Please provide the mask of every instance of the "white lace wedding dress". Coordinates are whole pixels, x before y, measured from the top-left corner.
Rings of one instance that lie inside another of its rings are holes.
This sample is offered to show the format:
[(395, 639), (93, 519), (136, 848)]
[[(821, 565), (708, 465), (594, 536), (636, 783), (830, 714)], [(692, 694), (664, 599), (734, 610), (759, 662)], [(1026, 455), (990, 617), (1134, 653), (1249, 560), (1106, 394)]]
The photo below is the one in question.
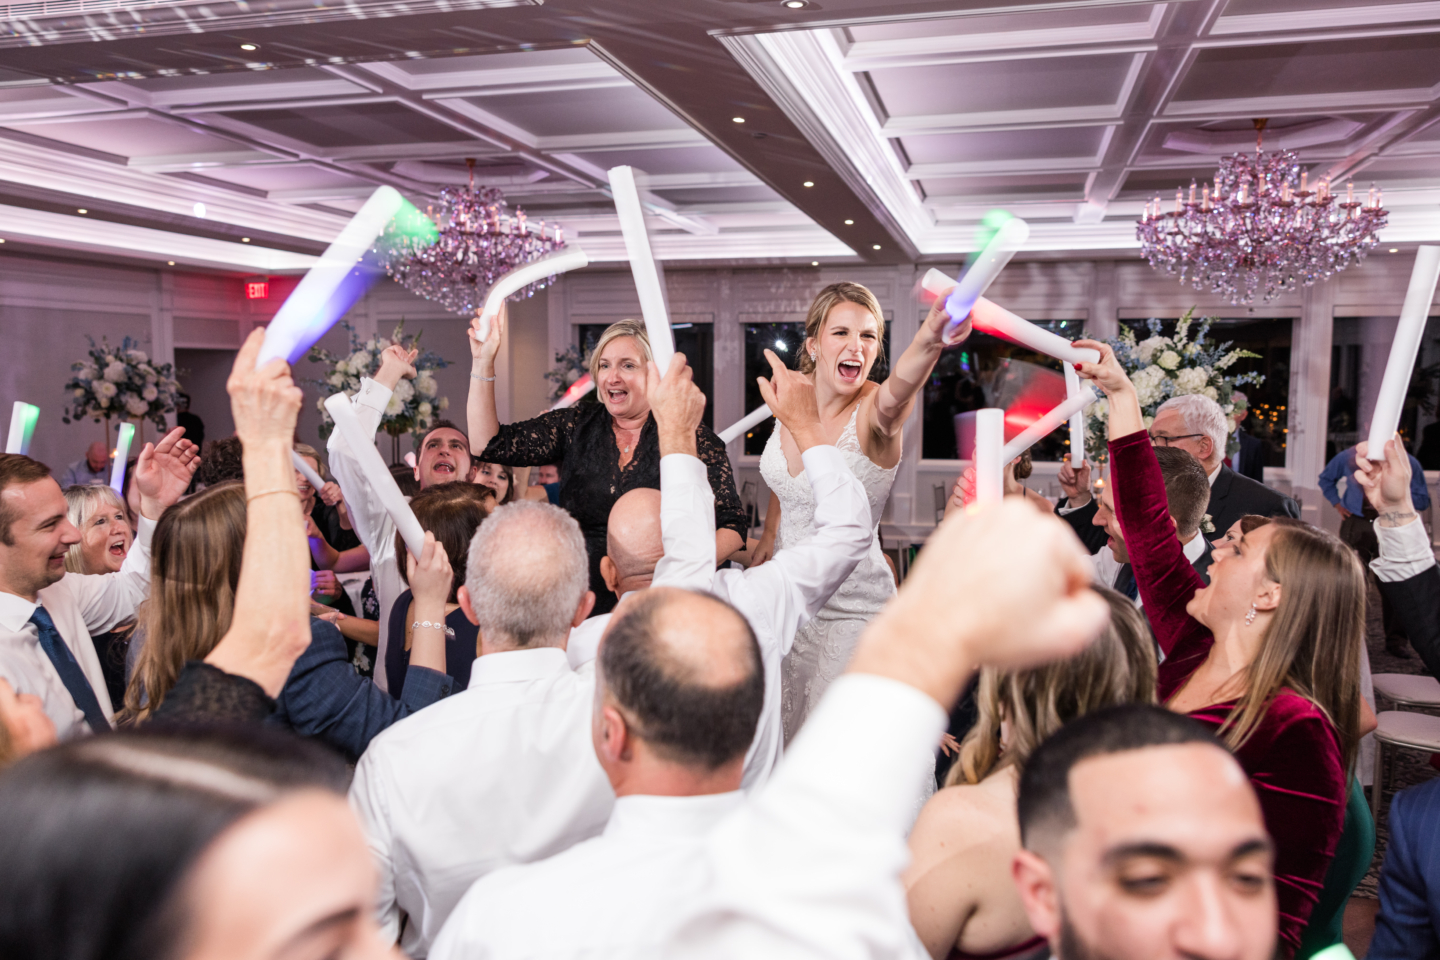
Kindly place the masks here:
[[(867, 623), (896, 592), (893, 575), (882, 553), (877, 534), (867, 555), (816, 616), (797, 632), (793, 646), (782, 667), (782, 713), (787, 745), (830, 683), (843, 672)], [(761, 475), (781, 504), (781, 522), (775, 544), (776, 552), (813, 535), (815, 504), (810, 486), (803, 473), (791, 477), (777, 428), (771, 434), (760, 461)], [(856, 432), (858, 404), (836, 445), (868, 494), (871, 525), (876, 531), (899, 466), (881, 469), (862, 452)]]

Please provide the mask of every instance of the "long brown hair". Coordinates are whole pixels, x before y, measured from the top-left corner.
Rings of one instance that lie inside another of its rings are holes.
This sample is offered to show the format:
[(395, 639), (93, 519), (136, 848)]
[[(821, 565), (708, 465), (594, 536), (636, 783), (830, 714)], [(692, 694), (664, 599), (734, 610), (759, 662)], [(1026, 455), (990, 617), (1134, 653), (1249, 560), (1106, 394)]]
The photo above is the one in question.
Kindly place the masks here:
[[(433, 486), (411, 499), (410, 505), (422, 528), (431, 533), (446, 551), (452, 570), (452, 585), (447, 602), (456, 602), (458, 587), (464, 584), (467, 567), (468, 550), (477, 529), (496, 507), (494, 490), (484, 485), (465, 482), (455, 482)], [(408, 549), (401, 535), (397, 531), (395, 544), (398, 573), (408, 588)]]
[[(1020, 769), (1036, 747), (1066, 723), (1103, 707), (1124, 703), (1154, 703), (1157, 666), (1154, 643), (1143, 617), (1129, 599), (1109, 588), (1091, 586), (1110, 604), (1110, 625), (1093, 644), (1074, 657), (1029, 670), (1006, 672), (983, 668), (976, 696), (979, 718), (961, 744), (959, 757), (947, 776), (945, 785), (976, 784), (1001, 767), (1013, 765)], [(1001, 750), (1001, 721), (1009, 724), (1009, 741)]]
[(1364, 650), (1366, 589), (1363, 569), (1355, 551), (1330, 534), (1293, 518), (1242, 517), (1242, 529), (1247, 533), (1267, 524), (1276, 528), (1265, 558), (1267, 576), (1282, 587), (1281, 599), (1263, 633), (1257, 656), (1245, 669), (1245, 690), (1219, 731), (1226, 744), (1235, 751), (1254, 733), (1275, 695), (1287, 688), (1313, 702), (1335, 728), (1346, 770), (1352, 769), (1360, 738), (1360, 659)]
[[(854, 303), (863, 307), (873, 314), (878, 324), (876, 364), (884, 358), (884, 336), (885, 322), (884, 315), (877, 298), (867, 287), (857, 283), (843, 281), (826, 286), (815, 297), (807, 312), (805, 323), (805, 339), (819, 339), (828, 315), (834, 307), (844, 302)], [(815, 362), (810, 356), (808, 349), (801, 347), (797, 369), (808, 375), (815, 371)]]
[(140, 627), (145, 640), (125, 694), (123, 718), (142, 721), (158, 709), (188, 660), (204, 660), (230, 628), (246, 530), (246, 503), (242, 482), (229, 481), (211, 487), (168, 508), (159, 520), (152, 541), (150, 596), (140, 611)]

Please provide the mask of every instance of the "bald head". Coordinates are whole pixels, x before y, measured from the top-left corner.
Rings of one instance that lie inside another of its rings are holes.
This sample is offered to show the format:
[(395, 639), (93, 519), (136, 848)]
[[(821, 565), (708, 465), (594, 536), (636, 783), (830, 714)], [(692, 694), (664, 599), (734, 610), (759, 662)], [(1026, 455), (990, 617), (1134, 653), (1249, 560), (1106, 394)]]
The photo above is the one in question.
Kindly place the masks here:
[(637, 735), (665, 762), (710, 772), (744, 757), (755, 735), (764, 698), (764, 674), (758, 643), (747, 621), (730, 605), (711, 595), (672, 588), (653, 588), (627, 598), (616, 607), (600, 649), (599, 672), (604, 694), (626, 712)]
[(95, 441), (87, 449), (86, 458), (87, 464), (92, 471), (98, 472), (106, 466), (109, 460), (108, 451), (103, 443)]
[(657, 564), (664, 554), (660, 521), (661, 492), (652, 488), (636, 488), (622, 495), (613, 506), (609, 516), (607, 530), (607, 552), (613, 589), (619, 594), (648, 586)]

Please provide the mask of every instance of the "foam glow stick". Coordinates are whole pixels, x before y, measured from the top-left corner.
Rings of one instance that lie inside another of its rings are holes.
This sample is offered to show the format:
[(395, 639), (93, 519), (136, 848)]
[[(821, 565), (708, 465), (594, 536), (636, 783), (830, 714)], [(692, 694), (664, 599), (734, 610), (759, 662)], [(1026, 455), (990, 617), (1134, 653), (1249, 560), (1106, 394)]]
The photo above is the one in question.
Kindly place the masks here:
[(505, 298), (532, 283), (558, 274), (585, 267), (589, 262), (588, 255), (581, 249), (577, 247), (563, 249), (547, 256), (515, 268), (498, 278), (488, 292), (486, 301), (479, 315), (480, 323), (476, 338), (482, 341), (488, 337), (492, 318), (497, 315)]
[(1002, 463), (1008, 463), (1022, 454), (1040, 440), (1047, 436), (1078, 411), (1082, 411), (1096, 401), (1097, 397), (1092, 387), (1087, 385), (1079, 390), (1076, 394), (1054, 408), (1037, 420), (1004, 446), (1001, 455)]
[(1017, 218), (1012, 218), (1003, 223), (980, 252), (959, 276), (955, 287), (946, 298), (946, 310), (950, 317), (942, 334), (942, 342), (950, 344), (959, 327), (970, 314), (976, 303), (1020, 247), (1028, 240), (1029, 228), (1026, 222)]
[(1004, 411), (997, 408), (986, 408), (974, 412), (975, 444), (973, 458), (973, 467), (975, 471), (975, 497), (972, 503), (967, 505), (967, 513), (972, 513), (989, 506), (999, 503), (1003, 495), (1003, 472), (1006, 461), (1002, 454), (1004, 431)]
[(406, 453), (402, 459), (412, 470), (416, 468), (417, 464), (415, 452), (411, 451)]
[[(1083, 409), (1070, 416), (1070, 462), (1072, 467), (1078, 470), (1083, 464), (1085, 456), (1085, 438), (1086, 428), (1085, 413)], [(1074, 398), (1080, 391), (1080, 383), (1078, 375), (1071, 365), (1065, 364), (1063, 368), (1066, 382), (1067, 397)]]
[(356, 266), (393, 220), (399, 232), (412, 237), (439, 236), (432, 222), (406, 201), (394, 187), (380, 186), (351, 219), (287, 298), (268, 326), (256, 365), (261, 365), (279, 356), (293, 365), (363, 294), (368, 282)]
[(113, 452), (112, 468), (110, 482), (110, 487), (123, 498), (123, 488), (129, 452), (135, 432), (135, 424), (127, 423), (122, 423), (119, 427), (116, 446)]
[(651, 249), (633, 168), (619, 165), (607, 171), (632, 272), (636, 285), (653, 358), (661, 375), (666, 372), (675, 350), (662, 281)]
[(424, 531), (414, 514), (376, 448), (373, 436), (367, 436), (355, 415), (349, 399), (344, 393), (337, 393), (326, 399), (324, 405), (340, 431), (375, 494), (391, 517), (410, 551), (419, 557), (424, 549)]
[(38, 419), (39, 407), (22, 401), (14, 401), (12, 415), (5, 451), (6, 453), (27, 455)]
[(1440, 278), (1440, 247), (1423, 245), (1418, 248), (1415, 262), (1368, 433), (1368, 449), (1371, 460), (1383, 460), (1384, 443), (1393, 438), (1397, 429), (1405, 395), (1408, 389), (1437, 283)]
[(1074, 347), (1071, 342), (1016, 315), (981, 297), (975, 303), (971, 313), (976, 329), (1022, 345), (1038, 352), (1072, 364), (1079, 362), (1099, 363), (1100, 354), (1096, 349)]
[(938, 269), (930, 268), (921, 280), (921, 287), (932, 296), (937, 298), (948, 291), (956, 285), (956, 281)]
[(721, 441), (726, 444), (738, 438), (757, 425), (772, 416), (772, 412), (767, 403), (762, 405), (749, 413), (739, 421), (719, 432), (718, 436)]
[(590, 374), (586, 373), (576, 380), (566, 391), (549, 409), (553, 410), (566, 409), (574, 404), (587, 394), (595, 389), (595, 383)]
[(297, 451), (291, 450), (291, 457), (294, 468), (303, 475), (317, 493), (324, 486), (325, 482), (319, 475)]

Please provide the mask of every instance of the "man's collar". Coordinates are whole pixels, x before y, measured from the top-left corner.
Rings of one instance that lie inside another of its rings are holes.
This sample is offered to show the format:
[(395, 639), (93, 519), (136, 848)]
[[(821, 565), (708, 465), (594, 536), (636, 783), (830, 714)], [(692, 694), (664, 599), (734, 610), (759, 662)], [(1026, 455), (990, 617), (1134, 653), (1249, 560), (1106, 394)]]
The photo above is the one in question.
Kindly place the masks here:
[(1223, 460), (1215, 469), (1207, 475), (1209, 485), (1213, 488), (1217, 479), (1224, 468), (1225, 467)]
[(12, 593), (0, 592), (0, 627), (12, 633), (19, 632), (31, 618), (38, 604)]

